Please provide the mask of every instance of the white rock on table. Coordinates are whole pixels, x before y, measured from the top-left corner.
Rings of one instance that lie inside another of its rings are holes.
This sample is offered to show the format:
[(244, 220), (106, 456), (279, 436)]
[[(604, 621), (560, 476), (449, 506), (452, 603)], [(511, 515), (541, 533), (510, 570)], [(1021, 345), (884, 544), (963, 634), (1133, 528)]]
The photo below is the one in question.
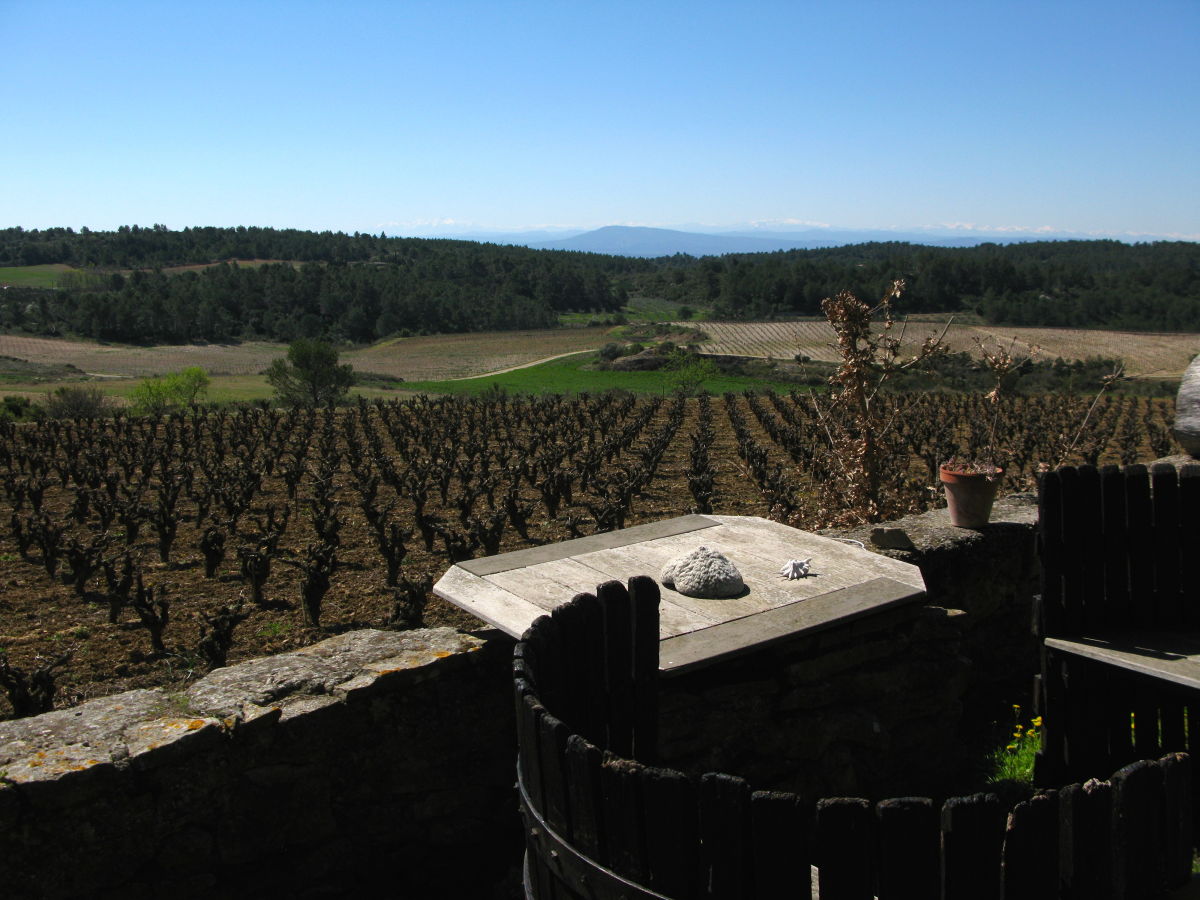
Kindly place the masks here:
[(741, 574), (733, 564), (720, 552), (701, 546), (695, 550), (668, 563), (662, 571), (660, 580), (663, 585), (687, 596), (702, 598), (724, 598), (737, 596), (743, 592), (745, 587)]

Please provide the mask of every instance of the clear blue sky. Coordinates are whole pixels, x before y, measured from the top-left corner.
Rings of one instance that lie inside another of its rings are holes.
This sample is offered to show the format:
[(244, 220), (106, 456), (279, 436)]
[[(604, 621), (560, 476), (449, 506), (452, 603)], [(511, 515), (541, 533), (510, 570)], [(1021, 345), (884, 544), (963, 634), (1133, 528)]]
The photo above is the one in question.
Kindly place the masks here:
[(949, 224), (1200, 237), (1200, 0), (958, 2), (656, 2), (225, 2), (0, 0), (0, 104), (6, 129), (0, 145), (0, 226), (251, 225), (416, 234), (447, 220), (471, 228), (804, 221), (843, 227), (905, 227)]

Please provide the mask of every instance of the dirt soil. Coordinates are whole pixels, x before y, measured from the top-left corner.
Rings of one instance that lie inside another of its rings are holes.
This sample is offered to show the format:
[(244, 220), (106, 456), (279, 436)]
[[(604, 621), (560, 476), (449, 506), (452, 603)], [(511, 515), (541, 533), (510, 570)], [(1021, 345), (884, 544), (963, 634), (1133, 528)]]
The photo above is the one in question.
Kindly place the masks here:
[[(240, 529), (250, 533), (269, 506), (294, 508), (264, 590), (266, 606), (253, 606), (229, 538), (226, 559), (213, 579), (206, 578), (192, 502), (181, 496), (183, 516), (168, 564), (160, 562), (155, 530), (145, 523), (130, 548), (139, 559), (146, 584), (163, 588), (170, 603), (165, 656), (151, 653), (147, 632), (132, 609), (126, 608), (117, 624), (109, 624), (104, 575), (93, 575), (82, 598), (60, 576), (71, 569), (64, 559), (57, 577), (48, 576), (36, 546), (22, 559), (9, 526), (13, 505), (11, 498), (0, 499), (0, 647), (11, 664), (28, 672), (70, 651), (71, 658), (59, 671), (56, 707), (71, 706), (86, 699), (131, 689), (158, 686), (179, 689), (208, 671), (195, 648), (200, 636), (199, 614), (242, 601), (250, 615), (236, 630), (229, 663), (296, 649), (349, 629), (393, 627), (394, 594), (386, 585), (383, 561), (356, 497), (352, 479), (344, 464), (337, 476), (339, 511), (347, 522), (341, 531), (340, 564), (324, 602), (320, 629), (306, 628), (298, 601), (300, 573), (290, 564), (316, 536), (302, 505), (289, 503), (281, 477), (266, 477)], [(684, 476), (695, 412), (692, 404), (645, 495), (634, 501), (628, 525), (691, 513), (693, 501)], [(715, 513), (767, 515), (768, 509), (753, 480), (744, 475), (730, 435), (719, 433), (712, 454), (717, 466)], [(564, 522), (568, 514), (589, 521), (588, 509), (580, 503), (562, 508), (553, 520), (540, 507), (531, 518), (529, 542), (508, 528), (502, 541), (501, 552), (571, 537)], [(419, 534), (410, 539), (402, 573), (414, 580), (426, 575), (436, 581), (450, 565), (440, 540), (427, 552)], [(489, 626), (459, 609), (429, 594), (424, 623), (476, 630)], [(66, 521), (73, 492), (52, 479), (43, 504), (52, 519)], [(429, 508), (447, 521), (457, 521), (457, 509), (440, 504), (437, 489), (430, 492)], [(113, 554), (124, 548), (123, 528), (113, 523)], [(526, 500), (535, 501), (539, 493), (524, 485)], [(82, 536), (89, 532), (72, 525), (68, 532)], [(0, 694), (0, 717), (10, 709)], [(308, 496), (303, 482), (297, 496)], [(392, 496), (384, 486), (380, 496)]]
[[(312, 434), (306, 473), (301, 477), (295, 499), (289, 499), (281, 465), (265, 475), (247, 510), (232, 530), (221, 519), (223, 506), (214, 499), (208, 519), (197, 525), (198, 504), (185, 490), (178, 499), (179, 526), (167, 563), (160, 560), (157, 534), (148, 517), (156, 502), (161, 469), (152, 468), (140, 499), (142, 523), (127, 548), (139, 564), (145, 585), (164, 591), (169, 604), (169, 621), (164, 633), (165, 653), (152, 652), (148, 632), (131, 606), (123, 608), (116, 624), (109, 623), (109, 588), (102, 571), (88, 577), (82, 595), (63, 579), (72, 567), (64, 557), (52, 578), (36, 542), (21, 552), (12, 523), (28, 530), (36, 517), (28, 491), (41, 484), (44, 522), (64, 529), (65, 539), (88, 540), (104, 532), (94, 503), (81, 521), (70, 514), (81, 488), (73, 479), (64, 487), (61, 471), (68, 469), (63, 434), (56, 438), (44, 425), (19, 425), (0, 436), (0, 657), (27, 674), (69, 653), (57, 674), (56, 706), (65, 707), (93, 697), (154, 685), (178, 690), (208, 670), (199, 646), (203, 616), (239, 602), (249, 617), (236, 628), (228, 663), (294, 649), (353, 628), (408, 628), (398, 617), (396, 591), (386, 585), (384, 561), (362, 508), (360, 487), (349, 465), (344, 419), (358, 416), (353, 410), (337, 413), (331, 435), (340, 462), (331, 479), (339, 516), (344, 520), (337, 554), (340, 565), (333, 575), (318, 628), (306, 627), (299, 601), (300, 563), (305, 549), (317, 540), (311, 505), (323, 450), (319, 428)], [(626, 526), (687, 514), (696, 510), (687, 478), (698, 418), (698, 402), (690, 399), (652, 480), (633, 500)], [(740, 457), (724, 399), (712, 399), (714, 439), (709, 452), (714, 473), (713, 514), (771, 516), (773, 511), (754, 476)], [(575, 487), (572, 499), (550, 516), (538, 489), (522, 478), (519, 499), (531, 506), (528, 541), (507, 525), (499, 549), (502, 553), (594, 532), (597, 489)], [(415, 523), (413, 499), (385, 483), (378, 487), (378, 503), (395, 502), (394, 521), (410, 531), (401, 575), (414, 580), (440, 578), (452, 563), (440, 538), (427, 550)], [(261, 533), (269, 510), (286, 510), (291, 513), (265, 583), (263, 605), (254, 605), (235, 550)], [(802, 494), (806, 477), (786, 451), (767, 434), (742, 397), (736, 400), (751, 434), (767, 453), (763, 470), (791, 480)], [(231, 413), (223, 429), (227, 466), (220, 479), (235, 479), (239, 466), (260, 466), (266, 444), (251, 453), (237, 446), (246, 438)], [(610, 479), (636, 465), (649, 437), (665, 427), (671, 400), (666, 400), (626, 451), (600, 470)], [(211, 579), (206, 577), (199, 537), (215, 513), (227, 533), (226, 556)], [(459, 526), (462, 475), (453, 476), (445, 503), (435, 483), (430, 485), (426, 509), (453, 528)], [(424, 622), (475, 631), (486, 624), (428, 594)], [(532, 427), (540, 429), (531, 449), (559, 441), (560, 423), (553, 419), (536, 426), (515, 402), (510, 411), (514, 432), (528, 441)], [(389, 461), (403, 475), (410, 467), (373, 409), (367, 414), (381, 438), (382, 461), (371, 450), (368, 469)], [(471, 485), (477, 480), (475, 460), (434, 445), (439, 471), (457, 461)], [(122, 497), (127, 486), (120, 458), (93, 456)], [(126, 549), (127, 529), (116, 519), (109, 524), (106, 557), (116, 560)], [(274, 439), (284, 445), (296, 438), (281, 425)], [(198, 427), (202, 445), (212, 447), (207, 421)], [(475, 513), (489, 512), (485, 494), (475, 499)], [(1167, 415), (1162, 405), (1146, 408), (1146, 417)], [(493, 452), (509, 453), (500, 437), (493, 437)], [(170, 465), (194, 467), (186, 452)], [(434, 425), (446, 429), (460, 407), (450, 407), (450, 418)], [(11, 710), (6, 697), (0, 693), (0, 717)], [(133, 482), (143, 478), (140, 461), (132, 467)], [(208, 483), (199, 468), (193, 468), (196, 484)], [(77, 436), (93, 426), (76, 425)], [(502, 486), (495, 493), (502, 509)]]

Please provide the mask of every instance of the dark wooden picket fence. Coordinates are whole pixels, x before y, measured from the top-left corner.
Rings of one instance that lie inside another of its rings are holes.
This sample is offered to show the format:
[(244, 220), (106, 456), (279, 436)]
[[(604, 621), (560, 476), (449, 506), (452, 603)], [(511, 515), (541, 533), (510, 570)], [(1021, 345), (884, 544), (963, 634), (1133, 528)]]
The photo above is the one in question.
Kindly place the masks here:
[(1148, 470), (1146, 466), (1065, 468), (1043, 475), (1040, 488), (1039, 545), (1043, 574), (1038, 623), (1043, 641), (1041, 705), (1045, 721), (1043, 750), (1038, 761), (1038, 781), (1060, 782), (1177, 750), (1194, 754), (1200, 747), (1200, 465), (1157, 464)]
[(615, 900), (619, 898), (811, 899), (810, 864), (818, 866), (820, 900), (980, 900), (1060, 898), (1148, 898), (1187, 880), (1191, 862), (1190, 765), (1185, 753), (1130, 764), (1108, 779), (1049, 790), (1008, 810), (993, 793), (951, 798), (940, 804), (928, 798), (804, 798), (788, 793), (754, 790), (741, 778), (716, 772), (695, 777), (655, 765), (657, 708), (658, 585), (640, 576), (626, 586), (611, 581), (536, 620), (516, 648), (513, 665), (519, 744), (518, 777), (526, 830), (525, 891), (534, 900)]

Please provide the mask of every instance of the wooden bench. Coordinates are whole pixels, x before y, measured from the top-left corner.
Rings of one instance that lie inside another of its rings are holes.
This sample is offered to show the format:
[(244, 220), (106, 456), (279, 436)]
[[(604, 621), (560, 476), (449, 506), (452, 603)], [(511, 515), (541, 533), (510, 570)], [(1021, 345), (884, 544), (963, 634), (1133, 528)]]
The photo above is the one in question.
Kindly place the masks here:
[(1081, 777), (1172, 751), (1193, 751), (1200, 743), (1200, 465), (1173, 466), (1162, 462), (1153, 466), (1064, 468), (1044, 475), (1039, 490), (1039, 548), (1044, 580), (1035, 625), (1043, 639), (1039, 699), (1045, 722), (1036, 778), (1044, 784)]

